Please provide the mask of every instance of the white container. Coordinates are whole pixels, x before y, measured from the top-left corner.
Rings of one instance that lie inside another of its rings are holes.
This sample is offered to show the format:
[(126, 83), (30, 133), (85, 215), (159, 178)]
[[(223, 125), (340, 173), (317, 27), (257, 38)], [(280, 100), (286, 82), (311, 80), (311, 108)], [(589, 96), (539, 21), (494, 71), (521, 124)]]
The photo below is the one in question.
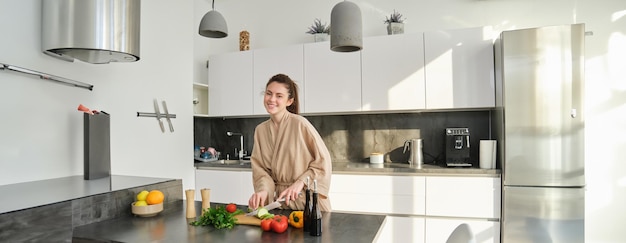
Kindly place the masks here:
[(370, 163), (375, 164), (382, 164), (384, 161), (384, 154), (380, 153), (372, 153), (370, 156)]
[(493, 169), (495, 168), (496, 156), (496, 150), (497, 141), (495, 140), (480, 140), (479, 147), (479, 167), (482, 169)]

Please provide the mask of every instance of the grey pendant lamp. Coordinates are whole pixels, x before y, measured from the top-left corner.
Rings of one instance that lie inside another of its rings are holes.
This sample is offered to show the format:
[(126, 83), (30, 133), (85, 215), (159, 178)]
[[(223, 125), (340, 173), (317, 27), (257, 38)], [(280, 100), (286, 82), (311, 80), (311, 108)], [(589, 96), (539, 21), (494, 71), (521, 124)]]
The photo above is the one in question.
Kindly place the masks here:
[(212, 2), (212, 9), (204, 15), (200, 23), (199, 28), (199, 34), (206, 37), (213, 38), (222, 38), (227, 37), (228, 34), (226, 21), (222, 15), (218, 12), (214, 10), (214, 0)]
[(362, 18), (360, 8), (355, 3), (347, 1), (343, 1), (334, 6), (331, 12), (330, 45), (330, 50), (338, 52), (350, 52), (362, 50)]

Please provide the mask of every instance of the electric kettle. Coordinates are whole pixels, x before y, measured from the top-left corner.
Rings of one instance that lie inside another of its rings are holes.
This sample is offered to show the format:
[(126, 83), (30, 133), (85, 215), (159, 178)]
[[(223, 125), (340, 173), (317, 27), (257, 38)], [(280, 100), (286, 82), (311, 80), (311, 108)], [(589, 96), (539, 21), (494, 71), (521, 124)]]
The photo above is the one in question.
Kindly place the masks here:
[(408, 162), (411, 165), (415, 165), (420, 166), (423, 164), (422, 139), (413, 138), (415, 139), (406, 140), (404, 144), (403, 154), (404, 152), (405, 154), (408, 149), (410, 153), (409, 157)]

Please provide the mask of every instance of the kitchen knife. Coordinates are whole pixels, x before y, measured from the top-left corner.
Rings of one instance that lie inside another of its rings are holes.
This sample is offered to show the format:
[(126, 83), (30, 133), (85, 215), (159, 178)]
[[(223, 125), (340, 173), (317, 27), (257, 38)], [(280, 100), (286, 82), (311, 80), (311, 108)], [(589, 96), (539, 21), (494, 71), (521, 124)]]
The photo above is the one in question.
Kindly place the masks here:
[[(268, 210), (268, 211), (279, 207), (281, 206), (281, 202), (283, 202), (286, 200), (283, 198), (278, 200), (277, 200), (263, 207), (264, 208)], [(257, 212), (258, 214), (258, 209), (246, 214), (248, 216), (256, 216)]]
[(155, 98), (153, 101), (155, 109), (156, 118), (158, 121), (161, 129), (164, 134), (164, 130), (165, 132), (164, 126), (161, 120), (160, 121), (161, 116), (160, 111), (157, 100)]
[(174, 130), (170, 117), (166, 103), (166, 101), (162, 101), (162, 104), (164, 108), (165, 116), (166, 119), (169, 125), (170, 132), (174, 132)]

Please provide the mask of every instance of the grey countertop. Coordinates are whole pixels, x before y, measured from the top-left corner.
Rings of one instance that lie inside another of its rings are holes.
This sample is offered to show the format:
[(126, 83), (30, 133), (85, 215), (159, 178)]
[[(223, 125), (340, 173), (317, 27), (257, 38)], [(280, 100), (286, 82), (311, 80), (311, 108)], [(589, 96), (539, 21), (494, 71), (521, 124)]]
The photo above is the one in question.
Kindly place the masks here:
[[(76, 227), (73, 232), (73, 240), (79, 242), (216, 242), (373, 242), (385, 219), (385, 215), (373, 215), (331, 212), (323, 212), (322, 219), (322, 236), (314, 237), (300, 229), (289, 227), (287, 231), (280, 234), (262, 231), (259, 226), (237, 225), (232, 229), (217, 229), (211, 226), (192, 226), (189, 224), (197, 218), (186, 219), (186, 201), (183, 200), (164, 205), (164, 211), (153, 217), (143, 218), (130, 215), (87, 225)], [(290, 210), (271, 210), (275, 214), (289, 215)], [(201, 202), (195, 201), (196, 215), (200, 216)], [(211, 204), (212, 208), (218, 204)]]
[(170, 179), (145, 177), (127, 176), (120, 176), (114, 175), (98, 179), (90, 180), (84, 180), (83, 175), (20, 183), (6, 185), (0, 186), (0, 195), (5, 195), (0, 198), (0, 214), (49, 204), (56, 203), (109, 192), (136, 187), (159, 183), (174, 180)]
[[(394, 163), (372, 164), (364, 162), (333, 162), (333, 174), (355, 174), (394, 175), (418, 175), (441, 176), (478, 176), (499, 177), (501, 173), (501, 169), (483, 169), (472, 167), (444, 167), (436, 165), (427, 164), (419, 166), (414, 165), (410, 165), (406, 163)], [(194, 164), (197, 169), (220, 170), (251, 170), (250, 163), (222, 164), (199, 162)]]

